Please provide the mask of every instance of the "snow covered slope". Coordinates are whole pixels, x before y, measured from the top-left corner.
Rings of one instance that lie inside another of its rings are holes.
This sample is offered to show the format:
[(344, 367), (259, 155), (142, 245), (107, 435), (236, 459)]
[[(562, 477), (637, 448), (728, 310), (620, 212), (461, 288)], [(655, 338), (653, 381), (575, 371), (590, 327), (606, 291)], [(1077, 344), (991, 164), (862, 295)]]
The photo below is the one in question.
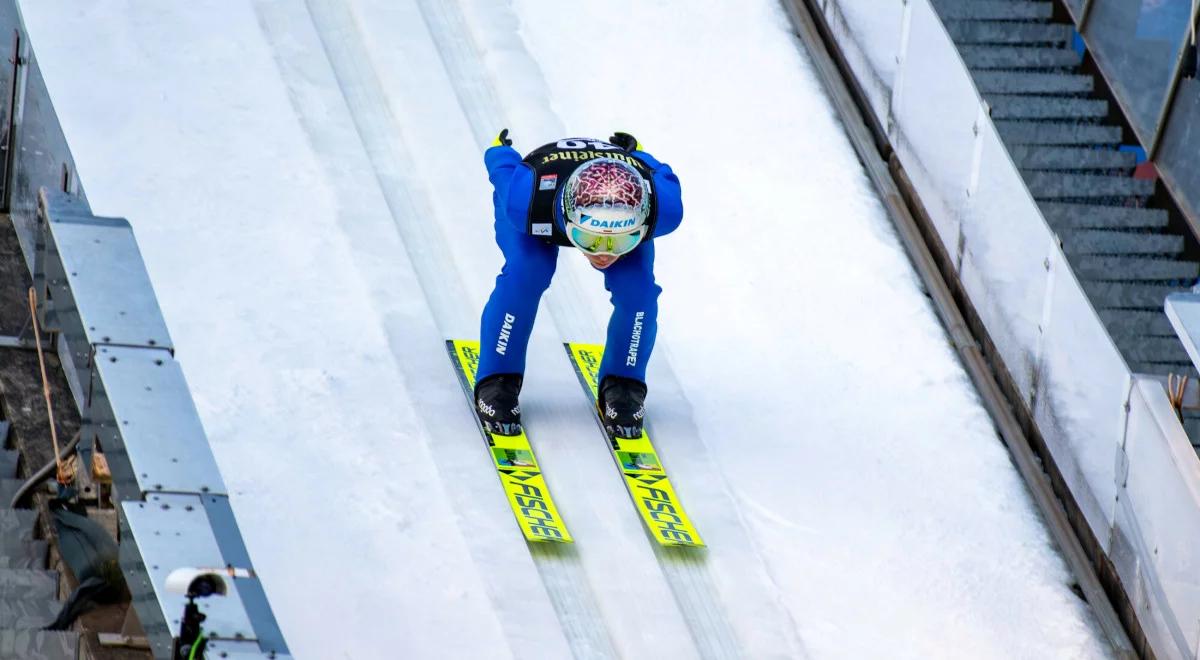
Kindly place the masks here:
[[(95, 212), (126, 215), (133, 222), (251, 551), (291, 648), (300, 658), (483, 657), (1103, 657), (1104, 644), (960, 368), (782, 12), (772, 0), (575, 3), (469, 0), (195, 0), (191, 2), (26, 0), (21, 8)], [(528, 427), (576, 546), (565, 553), (528, 549), (514, 525), (441, 346), (446, 336), (472, 336), (501, 259), (491, 239), (490, 191), (480, 158), (483, 146), (505, 125), (523, 150), (569, 134), (630, 130), (681, 174), (687, 212), (682, 229), (657, 244), (663, 318), (651, 374), (651, 430), (710, 549), (696, 557), (651, 548), (591, 420), (559, 341), (599, 341), (608, 309), (601, 279), (576, 254), (564, 253), (535, 331), (524, 399)]]

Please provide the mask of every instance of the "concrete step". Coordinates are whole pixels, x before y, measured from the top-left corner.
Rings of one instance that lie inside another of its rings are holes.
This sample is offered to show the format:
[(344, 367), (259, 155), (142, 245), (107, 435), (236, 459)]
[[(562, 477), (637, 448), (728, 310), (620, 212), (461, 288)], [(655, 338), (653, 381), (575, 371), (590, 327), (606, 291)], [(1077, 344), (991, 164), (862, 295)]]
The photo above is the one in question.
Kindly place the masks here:
[(0, 479), (17, 478), (17, 471), (19, 463), (19, 452), (12, 450), (0, 450)]
[[(1197, 447), (1198, 439), (1200, 436), (1200, 418), (1192, 417), (1185, 411), (1182, 422), (1184, 429), (1193, 446), (1196, 450), (1199, 458), (1200, 456), (1200, 447)], [(1135, 369), (1135, 373), (1145, 373), (1143, 372), (1137, 372)]]
[(15, 547), (6, 548), (6, 552), (0, 554), (0, 569), (46, 569), (48, 546), (46, 541), (40, 540), (23, 542)]
[[(1190, 375), (1193, 379), (1196, 378), (1196, 369), (1188, 363), (1145, 363), (1131, 362), (1129, 365), (1132, 371), (1137, 374), (1144, 374), (1164, 376), (1170, 374), (1183, 374)], [(1195, 437), (1190, 432), (1188, 437)]]
[(1136, 164), (1136, 157), (1133, 153), (1104, 148), (1046, 146), (1007, 144), (1011, 156), (1018, 167), (1023, 169), (1066, 170), (1098, 170), (1103, 171), (1133, 169)]
[(1108, 102), (1104, 100), (1042, 96), (1034, 96), (1007, 94), (987, 94), (986, 100), (990, 107), (990, 114), (993, 119), (1102, 119), (1108, 115)]
[(972, 76), (979, 91), (984, 94), (994, 93), (1003, 94), (1083, 94), (1092, 93), (1094, 86), (1094, 80), (1091, 75), (1014, 71), (973, 70)]
[(0, 569), (0, 600), (19, 599), (53, 599), (57, 597), (59, 576), (56, 571), (28, 569)]
[(23, 484), (23, 480), (17, 479), (0, 479), (0, 508), (9, 508), (12, 498)]
[(1116, 198), (1135, 196), (1151, 196), (1154, 191), (1154, 182), (1147, 179), (1137, 179), (1126, 176), (1115, 176), (1070, 174), (1033, 170), (1028, 170), (1021, 173), (1032, 195), (1038, 200), (1049, 199)]
[(1047, 221), (1056, 229), (1162, 229), (1168, 225), (1169, 217), (1166, 211), (1161, 209), (1115, 206), (1104, 206), (1046, 201), (1039, 201), (1038, 205)]
[(46, 567), (47, 553), (47, 541), (33, 539), (34, 530), (37, 514), (34, 510), (23, 509), (19, 510), (7, 509), (0, 509), (0, 569), (42, 569)]
[(1189, 364), (1190, 359), (1178, 338), (1164, 337), (1145, 337), (1118, 342), (1118, 347), (1128, 362), (1173, 363)]
[(959, 0), (935, 0), (934, 5), (937, 12), (943, 21), (950, 20), (1049, 20), (1054, 10), (1051, 2), (999, 0), (978, 0), (971, 2), (963, 2)]
[(1113, 337), (1124, 336), (1157, 336), (1176, 337), (1174, 331), (1162, 309), (1154, 311), (1113, 310), (1098, 310), (1098, 314)]
[(1166, 297), (1169, 293), (1184, 290), (1180, 287), (1154, 284), (1085, 281), (1081, 284), (1096, 308), (1104, 309), (1137, 309), (1161, 311)]
[(1097, 280), (1148, 281), (1158, 281), (1175, 280), (1181, 281), (1194, 280), (1200, 276), (1200, 263), (1169, 258), (1079, 255), (1070, 260), (1073, 270), (1080, 279)]
[(1069, 256), (1084, 255), (1176, 255), (1182, 253), (1184, 246), (1184, 238), (1180, 235), (1112, 230), (1079, 229), (1081, 230), (1065, 230), (1059, 233), (1062, 240), (1064, 252)]
[(947, 20), (944, 23), (949, 34), (956, 44), (1063, 45), (1068, 44), (1072, 37), (1072, 27), (1064, 24), (1041, 24), (1022, 22), (990, 21)]
[(79, 634), (74, 632), (17, 630), (0, 630), (0, 658), (20, 658), (24, 660), (76, 660), (79, 650)]
[(61, 602), (51, 599), (24, 599), (14, 600), (0, 599), (0, 629), (39, 629), (44, 627), (55, 619), (62, 606)]
[(1082, 62), (1082, 56), (1072, 49), (1064, 48), (975, 45), (964, 45), (959, 47), (960, 55), (969, 68), (982, 70), (991, 69), (1069, 69), (1079, 66)]
[(1095, 124), (1061, 123), (1037, 122), (1010, 120), (996, 120), (995, 124), (1006, 145), (1118, 145), (1121, 140), (1121, 127)]
[(0, 553), (7, 552), (9, 548), (16, 547), (21, 543), (33, 540), (34, 528), (37, 517), (37, 511), (30, 509), (0, 509)]

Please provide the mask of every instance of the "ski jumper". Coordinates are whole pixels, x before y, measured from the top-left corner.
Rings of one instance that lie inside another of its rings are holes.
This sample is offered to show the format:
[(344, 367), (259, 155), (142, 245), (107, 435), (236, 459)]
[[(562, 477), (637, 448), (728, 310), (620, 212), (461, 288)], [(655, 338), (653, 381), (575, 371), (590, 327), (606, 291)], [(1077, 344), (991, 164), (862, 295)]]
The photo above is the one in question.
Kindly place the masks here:
[(633, 250), (602, 271), (613, 306), (607, 332), (606, 348), (599, 372), (601, 383), (607, 375), (623, 376), (645, 382), (646, 368), (656, 337), (657, 299), (662, 290), (653, 280), (654, 240), (678, 228), (683, 214), (680, 185), (671, 168), (644, 151), (627, 152), (609, 143), (590, 139), (566, 139), (540, 147), (524, 158), (510, 146), (492, 146), (483, 156), (494, 191), (495, 234), (505, 262), (481, 319), (481, 352), (476, 379), (503, 373), (524, 374), (527, 348), (540, 299), (552, 280), (560, 246), (571, 246), (566, 236), (561, 203), (562, 190), (573, 169), (594, 158), (617, 158), (634, 166), (651, 185), (652, 208), (647, 223), (647, 237)]

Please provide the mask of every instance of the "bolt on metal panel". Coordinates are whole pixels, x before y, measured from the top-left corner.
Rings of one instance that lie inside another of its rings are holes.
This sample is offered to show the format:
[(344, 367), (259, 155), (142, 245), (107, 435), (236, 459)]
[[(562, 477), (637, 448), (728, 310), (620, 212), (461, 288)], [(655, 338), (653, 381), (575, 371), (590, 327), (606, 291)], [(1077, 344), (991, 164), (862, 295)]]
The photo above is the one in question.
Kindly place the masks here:
[(166, 350), (109, 346), (99, 346), (96, 350), (91, 387), (91, 402), (85, 415), (87, 438), (96, 438), (108, 456), (118, 497), (123, 500), (141, 499), (145, 493), (164, 492), (227, 495), (227, 490), (213, 456), (181, 368)]
[[(131, 592), (134, 607), (157, 657), (168, 657), (173, 640), (178, 631), (186, 600), (186, 596), (166, 591), (166, 579), (171, 572), (180, 568), (224, 568), (227, 562), (220, 549), (199, 496), (173, 495), (151, 495), (145, 502), (125, 501), (119, 508), (122, 539), (120, 546), (120, 562)], [(227, 579), (228, 595), (197, 599), (198, 607), (207, 617), (204, 623), (205, 632), (212, 637), (236, 640), (255, 640), (254, 629), (242, 603), (239, 580)]]
[[(227, 563), (239, 568), (252, 568), (252, 562), (241, 535), (228, 498), (223, 496), (212, 496), (206, 495), (201, 498), (220, 550)], [(259, 647), (263, 652), (288, 653), (288, 647), (272, 611), (266, 594), (261, 582), (256, 578), (252, 580), (239, 580), (240, 593), (244, 607), (253, 624)]]
[[(45, 267), (55, 309), (64, 333), (82, 332), (84, 342), (94, 345), (107, 344), (164, 348), (173, 352), (172, 342), (130, 224), (125, 219), (94, 217), (63, 193), (46, 193), (42, 196), (45, 201), (46, 262)], [(78, 343), (67, 337), (72, 345)]]
[(245, 660), (258, 659), (281, 660), (291, 660), (292, 656), (288, 654), (275, 653), (262, 650), (252, 642), (240, 642), (225, 640), (211, 640), (206, 647), (207, 655), (224, 660)]

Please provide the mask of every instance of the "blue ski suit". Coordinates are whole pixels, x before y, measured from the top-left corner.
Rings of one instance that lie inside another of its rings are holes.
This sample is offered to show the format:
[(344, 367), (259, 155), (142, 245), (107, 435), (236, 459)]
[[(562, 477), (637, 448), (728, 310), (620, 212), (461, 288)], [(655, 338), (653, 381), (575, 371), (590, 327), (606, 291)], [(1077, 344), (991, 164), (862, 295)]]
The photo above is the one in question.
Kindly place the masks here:
[[(560, 247), (527, 231), (534, 186), (534, 170), (512, 146), (498, 145), (486, 150), (484, 159), (494, 191), (495, 236), (506, 261), (483, 312), (481, 323), (481, 353), (477, 373), (477, 382), (491, 375), (505, 373), (524, 374), (527, 348), (541, 296), (551, 283)], [(654, 239), (668, 234), (680, 225), (683, 213), (679, 180), (669, 166), (639, 150), (627, 154), (647, 166), (652, 175), (657, 217), (652, 233), (635, 249), (601, 271), (614, 308), (608, 325), (606, 347), (599, 373), (601, 382), (608, 375), (622, 376), (645, 382), (647, 365), (656, 338), (657, 299), (661, 291), (653, 276)], [(560, 231), (564, 229), (561, 204), (554, 204), (554, 221)]]

